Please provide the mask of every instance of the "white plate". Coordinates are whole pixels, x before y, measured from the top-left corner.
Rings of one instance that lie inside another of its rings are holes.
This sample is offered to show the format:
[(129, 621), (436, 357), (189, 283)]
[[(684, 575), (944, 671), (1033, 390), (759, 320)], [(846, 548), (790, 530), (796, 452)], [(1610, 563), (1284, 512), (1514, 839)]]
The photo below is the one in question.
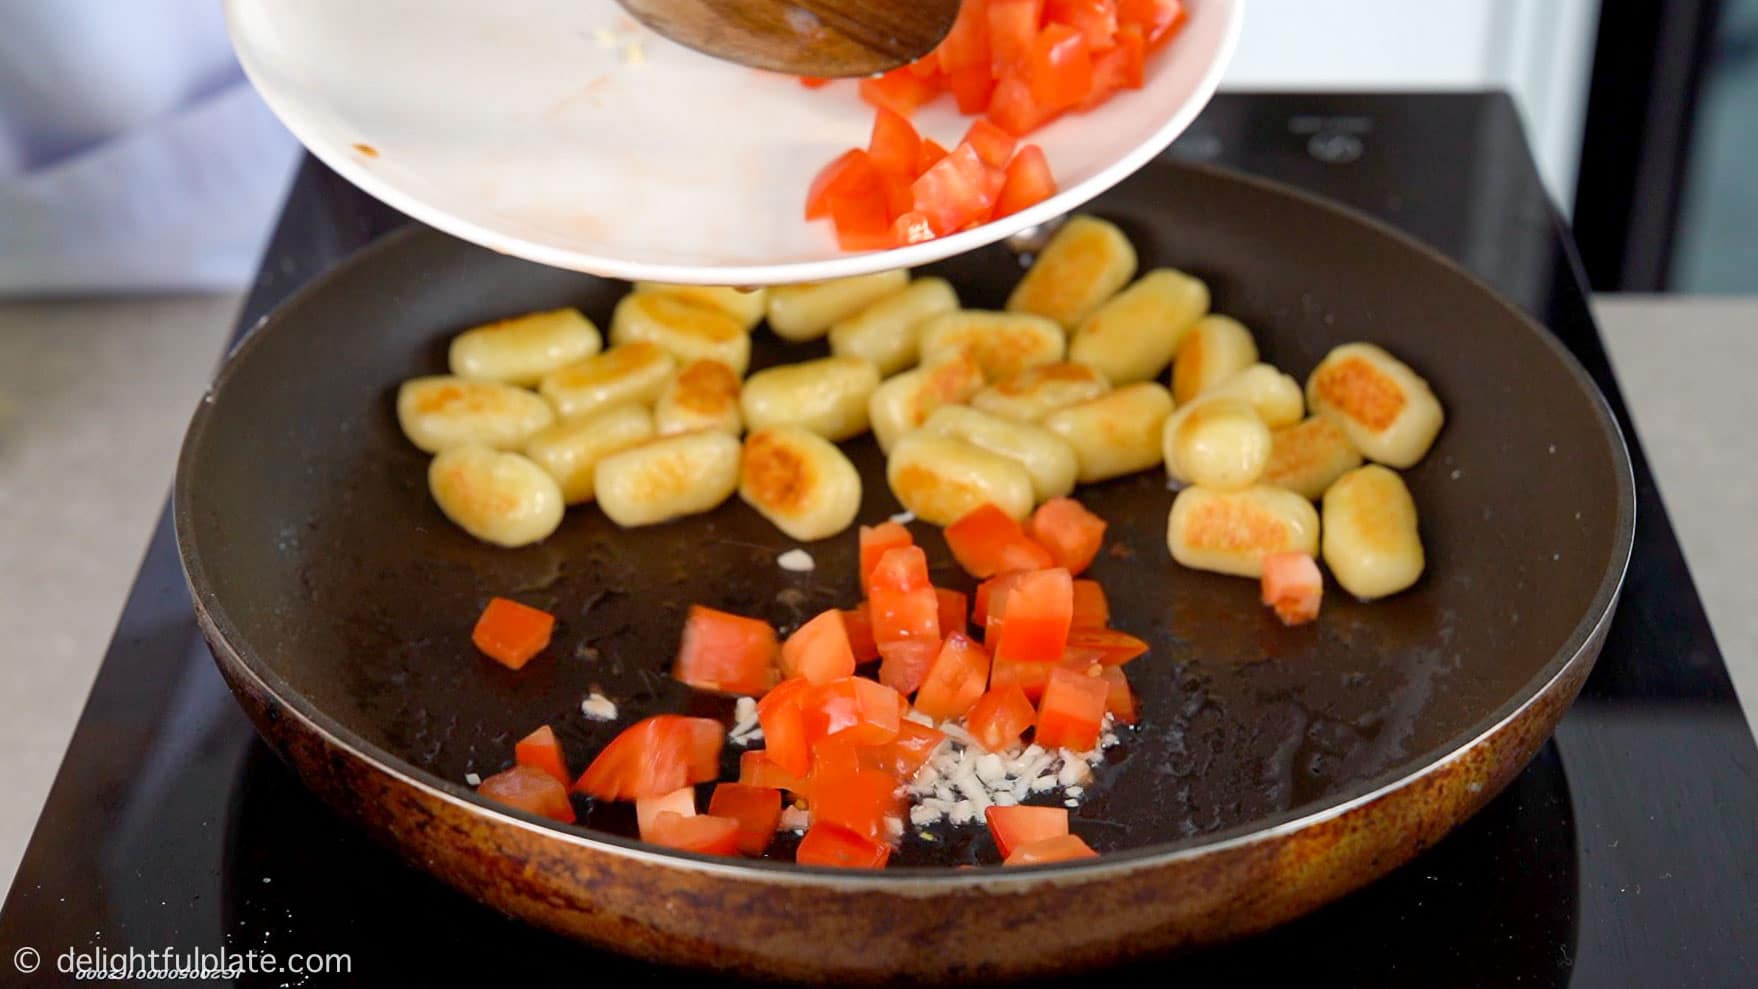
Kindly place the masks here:
[[(1245, 0), (1188, 0), (1191, 18), (1177, 39), (1150, 57), (1145, 89), (1120, 93), (1094, 112), (1059, 119), (1030, 138), (1044, 148), (1062, 192), (1042, 204), (976, 230), (895, 250), (857, 254), (839, 251), (828, 222), (802, 219), (804, 193), (817, 170), (848, 147), (865, 146), (873, 115), (848, 80), (811, 92), (790, 78), (725, 63), (675, 45), (638, 26), (608, 0), (224, 0), (229, 27), (242, 66), (273, 110), (318, 158), (375, 197), (434, 227), (498, 251), (551, 265), (626, 279), (747, 285), (817, 280), (922, 264), (979, 247), (1073, 209), (1118, 182), (1168, 146), (1210, 99), (1237, 41)], [(951, 147), (969, 124), (944, 97), (915, 117), (921, 132)]]

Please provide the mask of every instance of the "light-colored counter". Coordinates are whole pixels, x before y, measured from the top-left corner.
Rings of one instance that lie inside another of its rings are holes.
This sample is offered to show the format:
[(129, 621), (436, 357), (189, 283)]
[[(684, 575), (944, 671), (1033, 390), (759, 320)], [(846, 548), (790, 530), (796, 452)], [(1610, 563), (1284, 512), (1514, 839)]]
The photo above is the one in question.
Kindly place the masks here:
[[(0, 305), (0, 774), (12, 798), (0, 804), (0, 889), (8, 888), (167, 496), (180, 436), (231, 327), (240, 300), (230, 296)], [(1625, 392), (1720, 643), (1750, 713), (1758, 707), (1758, 568), (1749, 562), (1758, 550), (1758, 432), (1750, 424), (1758, 403), (1750, 381), (1758, 362), (1758, 300), (1692, 300), (1610, 297), (1597, 308)]]

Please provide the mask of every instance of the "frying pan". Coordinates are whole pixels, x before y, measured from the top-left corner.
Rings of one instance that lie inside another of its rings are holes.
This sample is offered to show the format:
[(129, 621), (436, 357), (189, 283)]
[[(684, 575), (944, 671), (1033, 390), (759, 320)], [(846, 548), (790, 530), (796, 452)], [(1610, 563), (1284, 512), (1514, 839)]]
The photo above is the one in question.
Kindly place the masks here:
[[(666, 676), (686, 607), (695, 601), (767, 619), (783, 629), (856, 598), (854, 533), (810, 544), (815, 571), (786, 573), (774, 561), (791, 543), (737, 499), (708, 515), (642, 530), (622, 531), (594, 509), (574, 510), (550, 540), (515, 552), (476, 543), (442, 517), (425, 490), (425, 459), (398, 432), (392, 398), (400, 380), (441, 370), (452, 333), (513, 312), (575, 304), (602, 325), (625, 286), (506, 258), (418, 227), (389, 236), (310, 285), (257, 328), (227, 362), (187, 433), (174, 490), (177, 537), (201, 626), (221, 671), (258, 730), (315, 793), (410, 861), (471, 896), (532, 922), (646, 958), (792, 979), (865, 981), (994, 979), (1069, 970), (1258, 932), (1341, 896), (1408, 860), (1493, 798), (1547, 739), (1597, 658), (1628, 560), (1634, 523), (1633, 476), (1619, 431), (1585, 373), (1542, 327), (1435, 252), (1357, 214), (1269, 183), (1206, 167), (1157, 161), (1091, 206), (1126, 229), (1146, 267), (1171, 264), (1207, 280), (1217, 309), (1253, 326), (1266, 359), (1302, 378), (1332, 345), (1359, 338), (1381, 343), (1428, 377), (1450, 414), (1433, 452), (1406, 475), (1420, 512), (1429, 570), (1412, 591), (1372, 604), (1332, 591), (1315, 625), (1285, 629), (1257, 602), (1254, 582), (1185, 570), (1170, 562), (1163, 537), (1171, 494), (1156, 471), (1082, 489), (1079, 497), (1112, 524), (1093, 573), (1110, 593), (1115, 625), (1149, 640), (1153, 650), (1130, 667), (1143, 718), (1112, 751), (1071, 825), (1104, 855), (1090, 862), (1003, 870), (982, 827), (909, 834), (883, 873), (797, 868), (785, 835), (767, 860), (726, 860), (642, 846), (628, 805), (582, 806), (581, 825), (560, 827), (479, 799), (462, 779), (506, 767), (515, 741), (538, 724), (553, 723), (577, 769), (624, 725), (662, 710), (730, 718), (730, 701), (691, 692)], [(560, 616), (553, 646), (517, 674), (476, 656), (468, 632), (487, 597), (509, 594)], [(1000, 245), (934, 265), (971, 307), (999, 308), (1023, 261)], [(860, 521), (896, 513), (878, 449), (866, 437), (844, 445), (866, 482)], [(938, 584), (968, 588), (935, 530), (915, 524)], [(759, 331), (753, 367), (817, 357), (823, 347), (786, 345)], [(578, 704), (596, 686), (620, 705), (616, 724), (586, 720)]]

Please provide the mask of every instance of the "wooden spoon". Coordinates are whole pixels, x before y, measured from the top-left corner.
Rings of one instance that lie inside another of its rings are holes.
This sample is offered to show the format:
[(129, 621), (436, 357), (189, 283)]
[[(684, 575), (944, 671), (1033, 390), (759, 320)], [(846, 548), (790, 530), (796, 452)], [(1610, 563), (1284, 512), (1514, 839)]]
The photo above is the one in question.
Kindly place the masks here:
[(873, 75), (913, 61), (933, 50), (950, 30), (959, 12), (959, 0), (668, 0), (618, 0), (639, 21), (665, 37), (706, 54), (758, 68), (804, 76), (841, 77)]

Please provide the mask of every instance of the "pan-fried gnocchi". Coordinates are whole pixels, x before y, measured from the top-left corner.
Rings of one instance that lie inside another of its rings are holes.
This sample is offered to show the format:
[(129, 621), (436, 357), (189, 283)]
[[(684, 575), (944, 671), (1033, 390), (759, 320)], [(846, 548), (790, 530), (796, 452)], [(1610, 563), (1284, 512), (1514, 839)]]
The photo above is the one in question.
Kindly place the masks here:
[(1054, 362), (1030, 368), (983, 389), (970, 398), (970, 404), (981, 411), (1022, 422), (1038, 422), (1054, 411), (1096, 398), (1108, 392), (1112, 386), (1104, 374), (1084, 364), (1068, 362)]
[(1265, 363), (1258, 363), (1250, 366), (1202, 392), (1202, 398), (1221, 397), (1242, 399), (1250, 404), (1269, 428), (1278, 429), (1299, 423), (1305, 414), (1304, 396), (1299, 383), (1292, 377)]
[(676, 370), (676, 360), (656, 343), (634, 342), (610, 348), (603, 353), (548, 373), (540, 382), (539, 391), (561, 418), (577, 418), (614, 405), (632, 402), (645, 405), (655, 402)]
[(746, 424), (752, 431), (780, 425), (798, 425), (836, 442), (867, 431), (869, 402), (879, 385), (879, 374), (871, 363), (858, 357), (834, 356), (765, 370), (753, 375), (746, 383), (740, 400)]
[(1050, 319), (1071, 331), (1134, 277), (1138, 265), (1135, 249), (1121, 230), (1109, 222), (1084, 214), (1071, 217), (1052, 237), (1025, 276), (1016, 285), (1005, 305), (1009, 312), (1036, 314)]
[(769, 291), (765, 288), (746, 290), (738, 288), (652, 282), (637, 282), (634, 289), (638, 293), (666, 294), (697, 305), (718, 310), (734, 318), (747, 332), (763, 319)]
[(1079, 481), (1093, 483), (1155, 467), (1163, 461), (1163, 425), (1173, 410), (1173, 399), (1164, 387), (1150, 381), (1125, 386), (1089, 401), (1060, 410), (1043, 419), (1043, 425), (1066, 440), (1075, 450), (1079, 464)]
[(1238, 398), (1206, 396), (1191, 404), (1178, 409), (1166, 420), (1163, 451), (1169, 476), (1177, 481), (1223, 491), (1241, 489), (1255, 484), (1263, 474), (1268, 462), (1272, 443), (1271, 432), (1250, 404)]
[(1331, 485), (1323, 497), (1323, 559), (1341, 586), (1363, 601), (1383, 597), (1409, 588), (1420, 577), (1426, 563), (1419, 535), (1416, 508), (1406, 485), (1398, 474), (1374, 463), (1348, 472)]
[(449, 365), (453, 375), (474, 380), (496, 381), (523, 387), (535, 387), (545, 373), (599, 353), (603, 344), (598, 330), (578, 309), (566, 308), (532, 313), (471, 328), (455, 337), (449, 347)]
[(836, 445), (813, 432), (796, 426), (782, 425), (753, 431), (745, 440), (739, 481), (739, 496), (793, 540), (806, 541), (823, 539), (846, 530), (852, 524), (860, 506), (862, 486), (858, 471)]
[(1352, 342), (1333, 349), (1317, 366), (1307, 381), (1307, 400), (1314, 412), (1336, 417), (1359, 449), (1370, 459), (1397, 468), (1408, 468), (1423, 459), (1443, 424), (1444, 411), (1425, 380), (1403, 363), (1376, 345)]
[(646, 441), (655, 435), (655, 419), (644, 406), (629, 404), (604, 409), (586, 417), (562, 421), (540, 432), (525, 447), (525, 455), (558, 481), (565, 504), (574, 505), (592, 501), (596, 465), (602, 458)]
[(702, 431), (655, 439), (600, 460), (594, 477), (598, 506), (616, 523), (625, 527), (638, 527), (711, 511), (732, 495), (739, 483), (741, 448), (739, 439), (722, 432)]
[(1014, 460), (1025, 468), (1032, 481), (1034, 499), (1039, 502), (1070, 494), (1074, 488), (1078, 471), (1078, 462), (1072, 447), (1058, 435), (1038, 425), (1018, 422), (991, 415), (968, 406), (946, 405), (932, 413), (920, 429), (924, 432), (960, 439), (978, 447)]
[(1032, 479), (1024, 467), (1016, 461), (956, 438), (918, 430), (899, 439), (886, 465), (888, 484), (900, 503), (918, 518), (933, 525), (945, 526), (986, 503), (992, 503), (1014, 519), (1024, 519), (1034, 507)]
[(1263, 476), (1263, 483), (1292, 490), (1315, 502), (1339, 476), (1362, 465), (1362, 455), (1339, 424), (1328, 416), (1313, 416), (1293, 426), (1273, 430), (1270, 457)]
[(1208, 311), (1211, 294), (1201, 280), (1172, 269), (1156, 269), (1146, 274), (1098, 308), (1073, 331), (1068, 350), (1069, 359), (1098, 369), (1116, 385), (1152, 380), (1171, 363), (1187, 333)]
[(887, 379), (873, 393), (869, 401), (869, 419), (875, 438), (882, 450), (889, 452), (902, 436), (919, 428), (934, 411), (943, 405), (963, 403), (984, 386), (984, 378), (974, 359), (968, 355), (960, 355), (950, 360), (925, 365)]
[(718, 361), (703, 359), (687, 364), (666, 384), (657, 401), (653, 412), (655, 427), (660, 435), (672, 435), (702, 429), (718, 430), (736, 436), (740, 434), (743, 424), (740, 405), (740, 381), (731, 369)]
[(523, 389), (491, 381), (473, 381), (451, 376), (430, 376), (408, 380), (399, 387), (396, 412), (404, 434), (415, 446), (427, 453), (437, 453), (453, 447), (477, 445), (500, 449), (518, 449), (534, 434), (554, 422), (554, 413), (542, 399)]
[(919, 344), (922, 363), (937, 363), (961, 354), (972, 355), (988, 380), (1004, 380), (1034, 366), (1061, 361), (1065, 355), (1066, 341), (1061, 327), (1046, 318), (1026, 314), (963, 310), (935, 316), (920, 326)]
[(832, 326), (828, 332), (832, 354), (864, 358), (874, 364), (883, 376), (895, 374), (915, 364), (918, 359), (919, 327), (930, 318), (959, 309), (959, 300), (951, 284), (943, 278), (918, 278), (902, 290), (877, 301)]
[(453, 447), (437, 454), (429, 466), (429, 490), (445, 517), (477, 539), (505, 547), (517, 547), (539, 542), (555, 531), (564, 515), (564, 498), (556, 480), (525, 456), (476, 445)]
[(832, 325), (857, 313), (879, 300), (904, 288), (909, 280), (908, 270), (898, 269), (836, 280), (775, 287), (769, 291), (767, 310), (768, 323), (772, 331), (784, 340), (801, 342), (821, 338)]
[(720, 361), (742, 378), (749, 364), (751, 344), (749, 335), (737, 319), (722, 311), (695, 304), (668, 293), (636, 292), (624, 297), (613, 312), (610, 334), (612, 343), (619, 345), (642, 341), (653, 343), (666, 350), (680, 365), (705, 358)]
[(1260, 485), (1227, 493), (1199, 486), (1187, 487), (1178, 493), (1169, 514), (1167, 540), (1171, 555), (1179, 564), (1195, 569), (1255, 578), (1262, 576), (1264, 555), (1294, 551), (1316, 556), (1319, 545), (1319, 516), (1311, 502), (1290, 491)]
[(1200, 320), (1189, 330), (1181, 344), (1174, 362), (1172, 378), (1174, 399), (1181, 405), (1194, 399), (1198, 395), (1258, 362), (1259, 353), (1250, 331), (1238, 321), (1224, 315), (1210, 315)]

